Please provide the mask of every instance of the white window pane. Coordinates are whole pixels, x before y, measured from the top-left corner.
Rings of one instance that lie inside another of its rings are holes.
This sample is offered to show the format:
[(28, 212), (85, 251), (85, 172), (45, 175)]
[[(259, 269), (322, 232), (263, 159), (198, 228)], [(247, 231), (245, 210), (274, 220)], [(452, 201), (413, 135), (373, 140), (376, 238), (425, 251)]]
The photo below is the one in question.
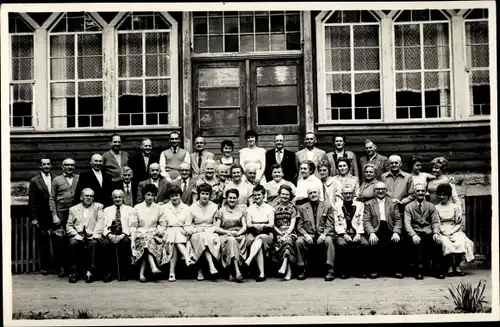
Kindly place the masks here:
[(78, 56), (87, 56), (102, 55), (102, 34), (82, 34), (78, 36)]
[(350, 47), (350, 30), (349, 26), (325, 26), (325, 44), (330, 45), (330, 47), (335, 48)]
[(50, 56), (53, 58), (71, 57), (75, 55), (75, 40), (74, 35), (57, 35), (50, 37)]
[(379, 47), (379, 25), (353, 25), (354, 41), (354, 47)]
[(256, 71), (257, 73), (257, 85), (260, 86), (276, 85), (295, 84), (297, 83), (297, 66), (271, 66), (269, 67), (257, 67)]
[(420, 30), (419, 25), (415, 24), (407, 24), (403, 25), (395, 25), (394, 29), (395, 31), (395, 46), (420, 46)]
[(146, 37), (145, 35), (146, 41), (146, 53), (149, 54), (156, 54), (163, 53), (161, 54), (169, 53), (169, 33), (146, 33)]
[(12, 79), (15, 80), (32, 80), (34, 77), (34, 59), (28, 58), (24, 58), (20, 59), (12, 59)]
[(423, 24), (423, 36), (424, 46), (444, 46), (449, 44), (449, 32), (448, 28), (449, 28), (447, 23), (434, 23), (430, 24)]
[(170, 60), (169, 56), (163, 55), (146, 55), (146, 76), (170, 76), (169, 66), (169, 62)]
[(421, 74), (419, 73), (396, 73), (396, 90), (398, 91), (403, 90), (401, 91), (406, 91), (421, 92)]
[(254, 35), (241, 35), (240, 38), (240, 45), (241, 43), (240, 51), (243, 52), (250, 52), (254, 51)]
[(239, 87), (240, 81), (240, 72), (239, 68), (208, 68), (204, 69), (198, 69), (198, 83), (199, 87), (228, 87), (232, 86)]
[(442, 47), (424, 47), (424, 69), (445, 69), (450, 67), (449, 63), (450, 59), (449, 47), (447, 46)]
[(417, 70), (421, 69), (421, 54), (420, 47), (403, 47), (395, 49), (396, 70)]
[(336, 48), (338, 49), (326, 50), (326, 68), (325, 66), (326, 71), (351, 71), (351, 52), (350, 48)]

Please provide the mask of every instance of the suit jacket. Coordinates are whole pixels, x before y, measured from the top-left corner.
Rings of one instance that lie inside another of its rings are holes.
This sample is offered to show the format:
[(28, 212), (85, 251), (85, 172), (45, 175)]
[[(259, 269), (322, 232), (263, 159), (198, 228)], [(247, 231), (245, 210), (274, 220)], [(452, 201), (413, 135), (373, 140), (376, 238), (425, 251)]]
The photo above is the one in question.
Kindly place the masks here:
[(375, 165), (376, 169), (375, 171), (376, 175), (376, 179), (380, 180), (383, 173), (387, 172), (391, 169), (390, 168), (387, 157), (376, 153), (376, 154), (373, 161), (369, 162), (368, 156), (364, 156), (360, 158), (361, 177), (361, 181), (364, 181), (364, 166), (369, 163), (371, 163)]
[[(287, 149), (283, 149), (283, 156), (281, 164), (282, 168), (283, 166), (284, 179), (295, 184), (297, 177), (297, 169), (295, 153)], [(272, 165), (276, 164), (276, 149), (271, 149), (266, 152), (266, 165), (264, 174), (267, 182), (272, 180), (272, 168), (271, 170)]]
[(69, 210), (69, 215), (66, 227), (66, 231), (68, 236), (72, 238), (77, 235), (81, 234), (85, 231), (87, 239), (96, 238), (100, 238), (100, 234), (98, 231), (96, 234), (96, 226), (98, 226), (98, 222), (103, 219), (103, 205), (99, 203), (93, 202), (90, 207), (91, 215), (85, 219), (84, 214), (84, 207), (82, 203), (72, 206)]
[(121, 150), (121, 166), (118, 165), (118, 163), (114, 157), (111, 149), (102, 155), (103, 159), (103, 171), (111, 175), (112, 177), (112, 181), (116, 181), (121, 180), (121, 168), (128, 165), (129, 156), (127, 152)]
[(418, 208), (418, 203), (416, 199), (405, 206), (404, 213), (404, 222), (405, 228), (410, 237), (412, 237), (419, 232), (423, 232), (427, 234), (435, 233), (439, 234), (441, 230), (440, 227), (440, 221), (438, 213), (435, 207), (431, 202), (425, 201), (422, 202), (422, 212)]
[(206, 161), (209, 159), (214, 159), (214, 154), (211, 152), (206, 151), (208, 150), (204, 150), (201, 154), (201, 167), (198, 166), (198, 152), (194, 151), (194, 152), (190, 154), (191, 158), (191, 172), (193, 177), (199, 177), (197, 176), (203, 174), (205, 170), (203, 166), (204, 166)]
[[(186, 188), (183, 193), (181, 197), (181, 201), (187, 205), (191, 205), (193, 202), (193, 190), (196, 188), (196, 184), (198, 180), (199, 179), (191, 177), (188, 182)], [(172, 183), (178, 185), (182, 188), (182, 180), (179, 175), (179, 178), (175, 179)]]
[[(109, 227), (111, 226), (116, 217), (116, 205), (112, 205), (107, 207), (103, 209), (103, 218), (98, 225), (97, 229), (102, 236), (107, 237), (110, 231)], [(132, 218), (134, 212), (132, 206), (122, 205), (120, 209), (121, 216), (122, 230), (125, 235), (130, 235), (130, 228), (129, 223)]]
[[(312, 160), (316, 166), (319, 162), (323, 160), (327, 160), (326, 152), (323, 150), (316, 148), (315, 147), (313, 151), (314, 153), (313, 158)], [(299, 171), (300, 163), (305, 160), (307, 160), (307, 148), (304, 148), (296, 153), (296, 165), (297, 171)], [(319, 175), (317, 172), (317, 167), (316, 169), (315, 174), (319, 179)]]
[[(343, 201), (337, 201), (335, 204), (335, 229), (337, 234), (343, 234), (347, 232), (347, 220), (344, 213), (343, 208)], [(364, 208), (364, 204), (359, 201), (353, 201), (353, 205), (354, 205), (356, 209), (351, 221), (352, 228), (356, 231), (356, 234), (363, 234), (364, 232), (363, 220)]]
[(94, 202), (100, 203), (106, 206), (110, 205), (112, 203), (111, 199), (112, 185), (112, 178), (109, 174), (102, 172), (102, 187), (100, 184), (92, 169), (80, 174), (80, 177), (75, 191), (75, 195), (74, 199), (73, 204), (77, 205), (80, 201), (80, 195), (82, 190), (86, 188), (91, 188), (94, 192)]
[(79, 179), (79, 174), (73, 174), (73, 180), (70, 186), (64, 175), (60, 175), (56, 177), (52, 180), (52, 185), (50, 199), (49, 203), (52, 216), (57, 215), (64, 225), (67, 222), (69, 209), (73, 204), (73, 200), (75, 196), (76, 189)]
[[(135, 178), (131, 180), (131, 185), (130, 189), (132, 198), (132, 201), (133, 205), (137, 204), (137, 190), (138, 186), (136, 182), (134, 180)], [(123, 181), (117, 181), (112, 183), (111, 192), (111, 193), (115, 190), (122, 190), (124, 193), (125, 191), (124, 185)], [(111, 195), (110, 193), (110, 197), (111, 199)]]
[[(52, 217), (49, 203), (50, 199), (50, 194), (46, 184), (42, 177), (42, 173), (39, 173), (31, 179), (29, 185), (29, 206), (31, 210), (31, 220), (37, 220), (39, 225), (41, 229), (50, 229), (52, 226)], [(51, 173), (50, 175), (51, 184), (54, 177)]]
[[(159, 180), (158, 187), (158, 191), (154, 201), (155, 203), (159, 203), (168, 202), (168, 198), (167, 189), (170, 184), (164, 177), (160, 177)], [(138, 204), (144, 201), (144, 199), (143, 188), (148, 184), (152, 184), (152, 182), (150, 178), (148, 179), (143, 181), (139, 183), (137, 190), (137, 202)]]
[(328, 236), (334, 236), (335, 234), (334, 208), (332, 206), (319, 200), (316, 217), (313, 216), (313, 210), (310, 201), (298, 207), (299, 211), (300, 218), (297, 223), (297, 230), (300, 235), (310, 234), (311, 235), (320, 234), (324, 234)]
[[(148, 179), (149, 177), (148, 167), (145, 166), (144, 159), (142, 151), (135, 155), (130, 157), (128, 161), (128, 166), (133, 170), (134, 180), (138, 181), (142, 181)], [(148, 165), (151, 165), (153, 163), (159, 163), (159, 156), (151, 152), (149, 159)]]
[[(377, 232), (380, 226), (380, 212), (377, 197), (364, 203), (364, 207), (363, 220), (364, 229), (367, 235)], [(402, 220), (399, 209), (398, 205), (392, 202), (392, 198), (387, 196), (384, 198), (385, 204), (385, 209), (386, 221), (390, 229), (395, 233), (402, 234)]]
[[(355, 176), (359, 178), (359, 174), (357, 161), (356, 156), (353, 152), (345, 150), (344, 151), (344, 157), (345, 157), (350, 160), (351, 163), (349, 173), (350, 171), (351, 175)], [(326, 155), (331, 167), (331, 176), (334, 176), (338, 174), (338, 170), (336, 164), (335, 155), (335, 151), (333, 151), (326, 154)]]

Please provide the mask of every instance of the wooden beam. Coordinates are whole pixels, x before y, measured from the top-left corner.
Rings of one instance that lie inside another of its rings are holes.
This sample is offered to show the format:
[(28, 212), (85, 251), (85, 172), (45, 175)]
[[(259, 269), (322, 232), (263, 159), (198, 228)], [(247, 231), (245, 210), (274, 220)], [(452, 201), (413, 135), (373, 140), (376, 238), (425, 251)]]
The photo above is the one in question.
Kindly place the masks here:
[(321, 11), (316, 17), (315, 19), (317, 23), (322, 21), (328, 14), (330, 14), (331, 11)]
[(102, 28), (107, 27), (110, 25), (96, 12), (88, 12), (89, 15), (100, 24)]
[(26, 13), (19, 13), (19, 14), (33, 29), (37, 29), (40, 28), (40, 25), (32, 18)]
[(183, 96), (182, 110), (183, 124), (182, 132), (183, 134), (184, 148), (189, 151), (192, 151), (193, 131), (193, 119), (192, 96), (192, 77), (191, 54), (191, 21), (189, 12), (182, 12), (182, 66), (183, 76), (182, 80)]
[(457, 14), (457, 16), (463, 16), (470, 10), (468, 9), (461, 9)]
[(456, 10), (451, 9), (447, 9), (446, 12), (452, 17), (457, 15), (458, 14), (454, 11)]
[(453, 55), (452, 58), (452, 80), (450, 81), (453, 92), (453, 106), (456, 120), (469, 119), (469, 105), (468, 75), (465, 71), (466, 66), (465, 49), (465, 37), (464, 16), (453, 16), (451, 20), (452, 50)]
[(381, 42), (380, 46), (381, 56), (381, 81), (382, 107), (382, 117), (385, 122), (395, 121), (396, 117), (395, 112), (396, 105), (395, 101), (394, 68), (393, 37), (393, 28), (394, 26), (392, 18), (387, 16), (381, 19), (380, 30), (380, 38)]
[[(314, 91), (313, 82), (314, 84), (313, 75), (313, 62), (314, 58), (313, 55), (312, 32), (311, 11), (302, 11), (303, 27), (303, 31), (304, 71), (304, 98), (305, 120), (305, 132), (314, 131), (314, 125), (315, 121), (314, 116)], [(319, 109), (323, 111), (323, 108)]]
[[(325, 81), (325, 39), (323, 22), (322, 21), (328, 12), (329, 11), (325, 11), (318, 15), (315, 20), (316, 38), (316, 62), (317, 78), (316, 85), (318, 104), (317, 102), (318, 119), (318, 123), (324, 123), (327, 119), (325, 110), (326, 106)], [(306, 132), (314, 132), (314, 130), (309, 130), (306, 123)]]
[(55, 12), (51, 14), (47, 20), (43, 23), (41, 27), (44, 29), (48, 29), (60, 15), (64, 14), (60, 12)]
[(128, 12), (119, 12), (113, 19), (109, 24), (111, 27), (115, 27), (119, 22)]
[(118, 87), (116, 65), (117, 58), (115, 50), (116, 44), (116, 39), (115, 28), (106, 25), (103, 29), (102, 39), (103, 45), (103, 127), (110, 128), (117, 126), (117, 110), (118, 106), (117, 101), (117, 95)]
[(374, 12), (380, 17), (378, 18), (383, 18), (387, 16), (382, 10), (374, 10)]
[(35, 55), (34, 64), (34, 78), (35, 82), (34, 87), (34, 102), (36, 105), (36, 110), (34, 110), (34, 125), (36, 131), (45, 131), (49, 129), (49, 121), (50, 111), (49, 100), (50, 90), (48, 80), (49, 69), (48, 58), (48, 33), (46, 29), (42, 28), (36, 28), (34, 36), (34, 51)]
[(392, 10), (388, 15), (387, 13), (387, 17), (392, 19), (399, 11), (400, 10)]

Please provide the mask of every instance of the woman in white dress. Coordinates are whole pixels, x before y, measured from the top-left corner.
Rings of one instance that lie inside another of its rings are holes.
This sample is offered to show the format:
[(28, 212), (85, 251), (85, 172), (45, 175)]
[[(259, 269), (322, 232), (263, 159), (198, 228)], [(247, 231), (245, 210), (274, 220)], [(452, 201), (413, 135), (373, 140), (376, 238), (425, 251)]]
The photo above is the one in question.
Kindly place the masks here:
[(176, 281), (175, 270), (178, 258), (179, 251), (187, 267), (192, 264), (186, 247), (187, 241), (185, 226), (186, 219), (189, 213), (189, 206), (181, 202), (182, 190), (178, 184), (171, 184), (168, 189), (168, 192), (170, 201), (161, 207), (167, 220), (167, 227), (164, 238), (166, 250), (166, 261), (170, 263), (170, 271), (168, 281)]
[(421, 172), (423, 163), (423, 157), (419, 155), (414, 155), (412, 159), (412, 169), (411, 174), (413, 182), (413, 185), (422, 184), (426, 186), (426, 189), (429, 181), (434, 179), (437, 178), (433, 175), (425, 172)]
[[(219, 235), (215, 233), (215, 224), (218, 210), (218, 206), (214, 203), (210, 201), (212, 191), (211, 186), (205, 183), (198, 186), (197, 189), (199, 196), (199, 200), (192, 204), (189, 208), (189, 212), (185, 222), (187, 233), (190, 238), (188, 245), (188, 250), (190, 258), (195, 262), (204, 257), (208, 264), (210, 274), (213, 276), (218, 273), (213, 260), (218, 260), (220, 256), (220, 239)], [(204, 275), (200, 265), (198, 265), (198, 272), (197, 281), (204, 280)]]
[(253, 130), (249, 130), (245, 132), (245, 138), (247, 142), (247, 147), (240, 150), (239, 153), (239, 162), (245, 171), (250, 163), (254, 163), (257, 169), (256, 182), (264, 185), (266, 181), (265, 179), (264, 172), (266, 164), (266, 156), (265, 158), (266, 151), (265, 149), (257, 146), (256, 143), (258, 139), (258, 134)]
[(228, 167), (228, 168), (234, 164), (238, 164), (238, 158), (234, 157), (232, 153), (234, 149), (234, 143), (230, 140), (223, 140), (221, 143), (221, 151), (222, 155), (216, 160), (217, 164), (223, 164)]
[(445, 183), (437, 185), (437, 195), (441, 202), (435, 206), (439, 216), (441, 225), (443, 255), (445, 256), (449, 265), (448, 271), (448, 275), (452, 276), (456, 275), (463, 276), (464, 272), (460, 270), (459, 266), (463, 255), (466, 261), (468, 262), (474, 259), (474, 243), (468, 238), (464, 232), (465, 228), (461, 213), (457, 204), (452, 201), (451, 202), (452, 190), (451, 184)]
[(164, 235), (166, 227), (166, 218), (160, 205), (154, 202), (157, 192), (156, 186), (152, 184), (147, 184), (143, 190), (145, 200), (134, 207), (133, 213), (129, 222), (131, 237), (133, 259), (135, 263), (141, 262), (139, 278), (141, 282), (147, 282), (145, 275), (146, 264), (149, 264), (151, 271), (154, 275), (161, 273), (158, 267), (167, 263), (167, 258), (164, 243)]

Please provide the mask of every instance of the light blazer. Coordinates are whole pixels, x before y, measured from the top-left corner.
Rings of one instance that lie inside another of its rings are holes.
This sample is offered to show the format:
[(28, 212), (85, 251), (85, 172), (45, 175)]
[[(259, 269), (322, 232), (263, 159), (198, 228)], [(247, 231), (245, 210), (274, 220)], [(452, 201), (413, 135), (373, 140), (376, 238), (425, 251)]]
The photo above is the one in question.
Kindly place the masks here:
[[(31, 179), (29, 185), (29, 205), (31, 212), (31, 220), (37, 220), (39, 225), (41, 229), (50, 229), (52, 225), (52, 217), (49, 203), (50, 199), (50, 194), (44, 180), (43, 181), (42, 173), (39, 173)], [(50, 176), (51, 184), (54, 177), (51, 173)]]
[(418, 209), (418, 203), (416, 199), (405, 206), (404, 215), (404, 222), (405, 228), (409, 236), (412, 237), (416, 234), (417, 231), (422, 232), (429, 234), (434, 233), (438, 234), (441, 232), (439, 215), (435, 207), (431, 202), (425, 201), (422, 202), (422, 210), (420, 213)]
[[(361, 234), (365, 233), (363, 224), (364, 206), (363, 202), (357, 201), (353, 201), (353, 204), (356, 208), (354, 216), (351, 222), (353, 228), (356, 232), (356, 234)], [(335, 203), (335, 225), (337, 234), (345, 234), (347, 230), (347, 222), (343, 210), (343, 201), (339, 201)]]
[(75, 195), (76, 188), (79, 180), (79, 174), (73, 174), (73, 180), (71, 186), (63, 175), (56, 176), (52, 181), (52, 185), (50, 199), (49, 203), (52, 216), (56, 215), (62, 220), (63, 224), (66, 222), (69, 209), (73, 204), (73, 200)]
[[(281, 164), (283, 172), (283, 179), (292, 183), (296, 184), (297, 174), (296, 158), (295, 153), (287, 149), (283, 148), (283, 156)], [(264, 174), (266, 178), (266, 181), (273, 181), (272, 175), (272, 171), (271, 169), (272, 165), (276, 164), (276, 149), (274, 148), (266, 151), (266, 165)]]
[[(364, 203), (364, 208), (363, 221), (364, 229), (367, 235), (377, 232), (380, 226), (380, 212), (377, 200), (379, 200), (375, 198)], [(386, 221), (389, 227), (393, 232), (401, 235), (402, 231), (402, 220), (399, 209), (398, 205), (392, 202), (392, 198), (387, 196), (384, 199), (385, 203), (385, 207)]]
[(128, 153), (122, 150), (121, 153), (121, 166), (118, 165), (118, 163), (114, 157), (111, 149), (102, 155), (103, 161), (103, 171), (111, 175), (113, 182), (121, 180), (121, 167), (127, 166), (128, 164), (129, 157)]
[[(116, 205), (112, 205), (107, 207), (103, 211), (103, 218), (100, 223), (98, 229), (105, 238), (110, 232), (109, 228), (112, 224), (116, 217)], [(125, 205), (121, 205), (121, 209), (120, 211), (121, 215), (122, 229), (123, 233), (130, 236), (130, 226), (129, 226), (132, 216), (134, 212), (133, 207)]]
[[(346, 158), (349, 159), (351, 163), (349, 172), (352, 173), (350, 174), (359, 178), (359, 173), (356, 155), (351, 151), (344, 150), (344, 157), (348, 157)], [(331, 167), (331, 173), (330, 171), (331, 176), (334, 176), (338, 174), (338, 171), (334, 155), (335, 155), (335, 151), (333, 151), (326, 154), (326, 155)]]
[(83, 189), (88, 188), (92, 189), (94, 192), (94, 201), (102, 204), (106, 206), (111, 204), (112, 183), (112, 177), (108, 174), (103, 171), (101, 172), (103, 180), (102, 187), (99, 183), (92, 169), (91, 169), (80, 174), (79, 180), (75, 192), (75, 197), (73, 202), (76, 206), (80, 201), (80, 194)]
[(103, 218), (103, 205), (94, 201), (89, 207), (92, 213), (88, 219), (84, 219), (84, 207), (82, 203), (72, 206), (69, 210), (69, 214), (68, 221), (66, 227), (66, 231), (68, 236), (72, 238), (77, 235), (83, 233), (84, 227), (87, 234), (87, 239), (96, 238), (100, 238), (101, 235), (99, 230), (95, 228)]
[(360, 158), (360, 165), (361, 173), (360, 171), (361, 177), (361, 181), (364, 181), (364, 166), (369, 163), (370, 163), (374, 164), (376, 168), (375, 172), (376, 174), (376, 179), (380, 180), (383, 173), (387, 172), (391, 169), (390, 168), (387, 157), (376, 153), (374, 160), (371, 162), (369, 162), (368, 156), (364, 156)]
[(196, 151), (190, 154), (191, 158), (191, 163), (192, 177), (196, 177), (204, 172), (204, 165), (207, 159), (214, 159), (214, 154), (208, 151), (204, 150), (202, 152), (202, 161), (201, 163), (202, 167), (198, 167), (198, 152)]
[[(160, 176), (158, 186), (158, 191), (154, 202), (156, 203), (160, 203), (168, 201), (168, 198), (167, 189), (170, 184), (170, 182), (168, 182), (166, 178)], [(148, 179), (143, 181), (138, 184), (137, 195), (137, 202), (138, 204), (144, 201), (144, 199), (143, 188), (148, 184), (152, 184), (152, 179)]]
[[(323, 160), (327, 160), (326, 152), (323, 150), (319, 149), (315, 147), (313, 150), (313, 158), (312, 160), (316, 166), (319, 162)], [(304, 148), (296, 153), (296, 163), (297, 171), (300, 172), (300, 163), (305, 160), (307, 160), (307, 148)], [(319, 178), (319, 174), (317, 172), (317, 167), (316, 169), (315, 174)]]
[(299, 211), (300, 218), (297, 223), (297, 230), (300, 235), (310, 234), (314, 236), (316, 234), (324, 234), (328, 236), (334, 236), (335, 232), (334, 221), (334, 210), (333, 206), (328, 205), (321, 201), (319, 201), (318, 205), (316, 219), (313, 215), (313, 210), (310, 201), (298, 207)]

